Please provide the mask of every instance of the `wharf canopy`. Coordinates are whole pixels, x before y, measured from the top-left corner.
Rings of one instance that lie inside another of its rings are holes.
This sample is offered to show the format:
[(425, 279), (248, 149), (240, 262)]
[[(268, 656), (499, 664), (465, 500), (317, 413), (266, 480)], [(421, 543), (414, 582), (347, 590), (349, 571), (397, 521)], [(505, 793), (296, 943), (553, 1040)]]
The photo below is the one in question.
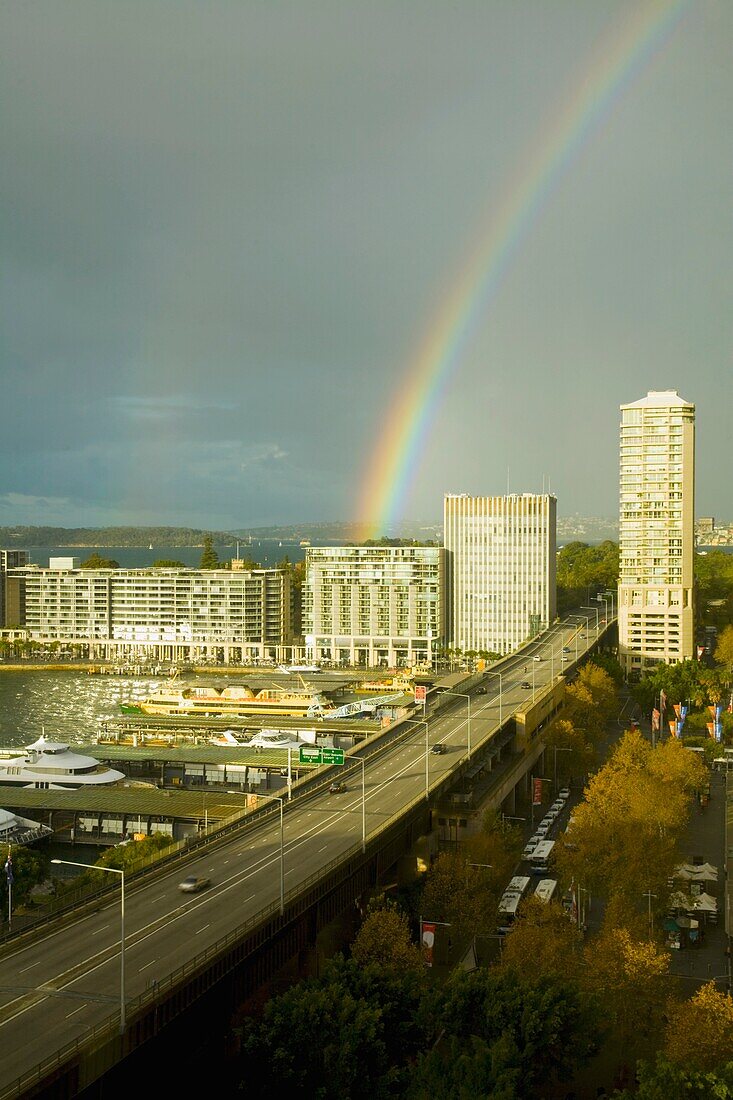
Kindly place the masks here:
[(47, 741), (43, 735), (23, 752), (9, 753), (0, 759), (0, 786), (18, 786), (42, 789), (75, 789), (80, 787), (116, 784), (125, 779), (124, 773), (107, 767), (94, 758), (74, 753), (66, 743)]
[(217, 661), (246, 663), (255, 659), (288, 659), (292, 646), (292, 586), (289, 571), (277, 569), (232, 569), (202, 570), (157, 568), (139, 569), (87, 569), (77, 567), (75, 559), (54, 559), (55, 569), (28, 565), (8, 570), (6, 584), (16, 606), (24, 609), (21, 622), (31, 639), (44, 643), (61, 642), (82, 647), (89, 659), (127, 659), (145, 656), (161, 661)]

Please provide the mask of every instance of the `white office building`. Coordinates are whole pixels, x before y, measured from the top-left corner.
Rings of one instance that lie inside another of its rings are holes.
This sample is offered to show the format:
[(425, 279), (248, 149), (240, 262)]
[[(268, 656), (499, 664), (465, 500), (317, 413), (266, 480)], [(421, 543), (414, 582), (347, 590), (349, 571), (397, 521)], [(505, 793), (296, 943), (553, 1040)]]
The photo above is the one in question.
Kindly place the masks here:
[(292, 597), (290, 573), (276, 569), (234, 570), (148, 569), (83, 569), (70, 562), (56, 561), (54, 569), (29, 566), (8, 572), (8, 589), (22, 589), (24, 624), (30, 638), (41, 643), (59, 642), (82, 647), (90, 658), (115, 658), (150, 657), (159, 660), (183, 660), (210, 659), (233, 663), (258, 658), (289, 659), (292, 655)]
[(303, 629), (307, 659), (352, 665), (402, 667), (431, 661), (434, 647), (444, 641), (445, 625), (443, 599), (444, 573), (444, 550), (440, 547), (416, 546), (338, 546), (306, 549), (305, 582), (303, 588)]
[(447, 494), (444, 499), (444, 521), (450, 645), (463, 651), (509, 653), (548, 626), (556, 616), (556, 499), (553, 495), (524, 493), (519, 495), (473, 497), (465, 494)]
[(639, 671), (660, 663), (673, 663), (694, 657), (694, 607), (693, 603), (695, 407), (672, 390), (649, 392), (646, 397), (621, 407), (620, 446), (620, 569), (618, 599), (619, 659), (627, 672)]

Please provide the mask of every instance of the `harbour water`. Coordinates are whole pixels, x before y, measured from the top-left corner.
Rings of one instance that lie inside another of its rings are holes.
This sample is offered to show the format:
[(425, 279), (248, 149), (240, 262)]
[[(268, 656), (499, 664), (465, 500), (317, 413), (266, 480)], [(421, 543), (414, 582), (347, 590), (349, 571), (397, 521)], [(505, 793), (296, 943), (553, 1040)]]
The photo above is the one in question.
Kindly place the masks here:
[(166, 678), (91, 675), (86, 671), (37, 671), (19, 672), (1, 670), (0, 675), (0, 748), (31, 745), (43, 732), (48, 739), (77, 744), (93, 742), (103, 721), (121, 717), (120, 702), (142, 698), (166, 683)]
[[(47, 568), (51, 557), (77, 558), (82, 563), (95, 552), (104, 558), (114, 560), (123, 568), (145, 568), (160, 560), (181, 561), (185, 567), (194, 568), (199, 567), (202, 551), (201, 547), (180, 546), (138, 547), (123, 546), (87, 547), (50, 547), (23, 546), (18, 549), (27, 549), (32, 564)], [(239, 544), (239, 557), (253, 560), (264, 567), (275, 566), (286, 556), (294, 563), (305, 559), (305, 550), (297, 541), (253, 540), (251, 544), (243, 540)], [(226, 562), (237, 556), (237, 544), (213, 546), (220, 560)]]

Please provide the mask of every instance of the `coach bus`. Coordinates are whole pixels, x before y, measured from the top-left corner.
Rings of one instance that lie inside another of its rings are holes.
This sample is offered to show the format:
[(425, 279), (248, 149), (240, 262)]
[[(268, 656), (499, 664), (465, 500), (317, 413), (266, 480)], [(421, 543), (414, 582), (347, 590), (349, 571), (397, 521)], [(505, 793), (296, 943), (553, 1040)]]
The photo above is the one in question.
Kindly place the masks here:
[(513, 922), (516, 917), (519, 905), (526, 893), (530, 884), (530, 878), (526, 876), (515, 876), (510, 881), (500, 901), (498, 909), (498, 931), (503, 934), (509, 931)]
[(533, 895), (539, 900), (546, 903), (552, 900), (555, 895), (557, 888), (557, 881), (552, 879), (541, 879), (537, 886)]
[(547, 840), (539, 842), (529, 858), (530, 870), (532, 874), (543, 874), (547, 872), (549, 868), (549, 862), (555, 845), (555, 841)]

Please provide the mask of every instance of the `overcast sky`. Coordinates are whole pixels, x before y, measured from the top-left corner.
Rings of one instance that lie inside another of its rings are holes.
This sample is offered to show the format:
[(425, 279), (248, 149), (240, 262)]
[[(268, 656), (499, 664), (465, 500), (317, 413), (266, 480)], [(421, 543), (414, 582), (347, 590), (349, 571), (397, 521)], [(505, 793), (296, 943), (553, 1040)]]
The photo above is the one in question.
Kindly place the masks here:
[[(0, 227), (2, 254), (0, 369), (0, 524), (172, 524), (216, 529), (354, 519), (361, 484), (387, 414), (441, 305), (461, 273), (488, 219), (597, 54), (644, 0), (357, 0), (201, 0), (5, 0), (0, 5)], [(618, 405), (669, 387), (697, 405), (697, 513), (733, 521), (731, 321), (731, 135), (733, 4), (728, 0), (692, 0), (673, 35), (623, 88), (542, 208), (468, 344), (429, 434), (404, 511), (406, 519), (440, 520), (443, 491), (493, 494), (512, 491), (541, 491), (548, 477), (561, 514), (618, 515)]]

